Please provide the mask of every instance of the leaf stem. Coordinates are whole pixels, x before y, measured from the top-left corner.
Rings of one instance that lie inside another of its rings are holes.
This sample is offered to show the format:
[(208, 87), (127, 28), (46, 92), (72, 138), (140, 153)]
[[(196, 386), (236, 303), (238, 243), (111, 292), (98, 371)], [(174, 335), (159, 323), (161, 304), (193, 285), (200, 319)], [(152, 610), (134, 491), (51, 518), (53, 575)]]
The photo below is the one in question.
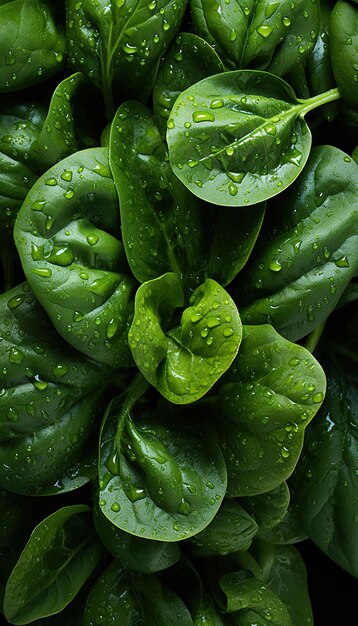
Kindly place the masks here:
[(323, 322), (314, 329), (308, 336), (308, 338), (305, 344), (305, 347), (312, 355), (319, 341), (325, 326), (326, 320)]
[(126, 393), (126, 396), (119, 415), (116, 431), (116, 447), (119, 452), (120, 449), (123, 429), (127, 418), (131, 410), (137, 401), (146, 391), (149, 385), (147, 381), (141, 373), (137, 373), (133, 379)]
[(300, 117), (303, 118), (307, 112), (308, 112), (323, 105), (341, 98), (341, 95), (337, 87), (332, 89), (308, 99), (297, 99), (300, 104), (304, 105), (301, 110)]

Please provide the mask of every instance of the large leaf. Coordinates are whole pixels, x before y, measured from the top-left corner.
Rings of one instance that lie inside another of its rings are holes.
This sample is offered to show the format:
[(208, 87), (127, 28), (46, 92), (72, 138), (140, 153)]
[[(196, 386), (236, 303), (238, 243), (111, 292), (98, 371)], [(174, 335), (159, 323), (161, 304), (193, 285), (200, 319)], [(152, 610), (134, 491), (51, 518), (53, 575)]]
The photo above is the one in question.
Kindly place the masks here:
[(103, 92), (108, 119), (112, 119), (115, 109), (114, 102), (119, 98), (133, 97), (142, 100), (146, 100), (152, 88), (160, 59), (179, 27), (186, 7), (186, 0), (148, 2), (148, 0), (128, 0), (124, 2), (116, 0), (108, 2), (85, 0), (80, 3), (75, 0), (68, 0), (67, 5), (67, 28), (69, 51), (69, 61), (75, 69), (85, 72)]
[(44, 312), (35, 299), (27, 282), (0, 296), (0, 383), (1, 393), (0, 416), (0, 441), (28, 434), (32, 434), (56, 421), (81, 398), (97, 388), (100, 382), (105, 389), (109, 374), (109, 368), (87, 358), (73, 349), (56, 333)]
[(324, 404), (307, 431), (307, 438), (301, 458), (293, 478), (293, 495), (297, 508), (299, 519), (310, 538), (335, 562), (354, 576), (358, 577), (358, 536), (357, 532), (358, 498), (357, 464), (358, 444), (357, 434), (358, 422), (358, 384), (356, 362), (356, 353), (352, 354), (353, 358), (342, 359), (332, 345), (329, 350), (330, 354), (321, 354), (327, 377), (327, 394)]
[(238, 0), (231, 2), (224, 0), (191, 0), (191, 9), (195, 30), (212, 45), (230, 69), (251, 68), (267, 70), (280, 76), (289, 72), (303, 61), (312, 51), (318, 33), (319, 6), (314, 2), (308, 3), (304, 0), (271, 2), (273, 0)]
[(27, 624), (37, 619), (58, 613), (73, 599), (101, 559), (103, 550), (101, 545), (97, 540), (92, 526), (89, 507), (82, 505), (75, 505), (62, 508), (43, 520), (33, 531), (7, 583), (4, 604), (4, 616), (13, 624)]
[(295, 341), (306, 335), (328, 317), (358, 269), (358, 165), (342, 151), (332, 146), (323, 146), (315, 148), (300, 178), (271, 208), (269, 226), (257, 243), (257, 254), (253, 256), (247, 271), (243, 273), (237, 293), (242, 307), (240, 311), (245, 324), (271, 323), (284, 336)]
[(302, 449), (305, 428), (321, 406), (324, 397), (326, 382), (322, 368), (312, 355), (303, 347), (285, 340), (269, 325), (243, 326), (243, 339), (239, 353), (219, 392), (220, 405), (224, 414), (219, 423), (222, 446), (228, 471), (228, 493), (231, 497), (256, 495), (272, 490), (284, 481), (293, 472)]
[(243, 206), (258, 203), (278, 194), (291, 184), (300, 173), (308, 157), (311, 145), (311, 134), (304, 120), (304, 114), (321, 104), (339, 97), (338, 89), (305, 101), (297, 99), (291, 87), (277, 76), (264, 72), (249, 70), (240, 70), (208, 77), (183, 92), (176, 100), (168, 124), (167, 136), (169, 147), (170, 162), (175, 174), (194, 194), (207, 201), (226, 206)]
[(3, 0), (0, 4), (0, 39), (3, 52), (0, 63), (0, 93), (19, 90), (32, 85), (42, 82), (60, 71), (64, 67), (66, 49), (65, 38), (60, 25), (55, 23), (53, 11), (49, 2), (42, 0)]
[(96, 360), (118, 367), (128, 366), (130, 359), (127, 343), (128, 320), (132, 310), (131, 294), (134, 282), (126, 273), (126, 265), (122, 243), (117, 239), (119, 232), (119, 216), (117, 195), (108, 164), (107, 150), (103, 148), (94, 148), (78, 152), (66, 158), (46, 172), (31, 189), (19, 213), (15, 226), (14, 235), (25, 274), (36, 297), (45, 309), (59, 333), (73, 346), (88, 356), (95, 356)]
[(83, 626), (131, 626), (135, 624), (143, 624), (151, 626), (193, 626), (189, 611), (178, 595), (159, 581), (155, 575), (141, 576), (130, 571), (117, 561), (114, 561), (102, 574), (89, 595), (84, 613)]
[(128, 341), (136, 364), (149, 383), (156, 387), (164, 397), (176, 404), (186, 404), (201, 398), (230, 366), (238, 351), (242, 334), (241, 322), (236, 306), (228, 294), (216, 281), (209, 279), (194, 291), (189, 301), (189, 307), (185, 308), (178, 325), (174, 325), (172, 320), (176, 309), (184, 306), (184, 293), (178, 276), (173, 273), (167, 273), (161, 277), (143, 284), (136, 293), (134, 318), (129, 332)]
[(162, 409), (150, 417), (132, 420), (127, 404), (132, 402), (133, 395), (131, 391), (128, 398), (121, 408), (113, 406), (104, 423), (101, 436), (99, 472), (100, 484), (99, 504), (104, 515), (117, 527), (136, 536), (159, 541), (173, 542), (193, 536), (207, 526), (217, 513), (226, 490), (226, 469), (213, 424), (198, 418), (194, 421), (189, 415), (175, 412), (169, 423)]

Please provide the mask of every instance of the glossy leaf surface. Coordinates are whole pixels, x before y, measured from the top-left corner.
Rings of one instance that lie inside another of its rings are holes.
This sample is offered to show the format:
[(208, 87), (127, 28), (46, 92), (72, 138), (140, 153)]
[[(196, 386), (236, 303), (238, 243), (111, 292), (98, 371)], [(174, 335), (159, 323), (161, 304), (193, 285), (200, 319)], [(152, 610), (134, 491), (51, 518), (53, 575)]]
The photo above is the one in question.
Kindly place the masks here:
[(160, 130), (165, 134), (170, 113), (175, 101), (181, 92), (208, 76), (224, 71), (224, 65), (212, 47), (203, 39), (191, 33), (184, 32), (179, 34), (165, 54), (159, 68), (153, 90), (153, 109)]
[(237, 0), (233, 3), (222, 0), (191, 0), (191, 9), (195, 30), (211, 44), (230, 69), (250, 68), (267, 70), (280, 76), (286, 74), (302, 62), (312, 51), (318, 31), (319, 8), (317, 4), (300, 0), (295, 2), (285, 1), (273, 2), (269, 0)]
[(226, 469), (213, 425), (198, 420), (194, 421), (178, 413), (169, 424), (162, 413), (152, 416), (150, 420), (142, 419), (131, 420), (124, 405), (122, 412), (113, 409), (108, 415), (101, 434), (99, 471), (100, 485), (99, 504), (104, 515), (117, 527), (136, 536), (154, 540), (172, 542), (187, 538), (199, 532), (208, 525), (218, 511), (226, 489)]
[(74, 350), (56, 333), (44, 312), (35, 299), (27, 282), (0, 296), (0, 382), (1, 394), (0, 417), (0, 441), (34, 433), (60, 419), (65, 412), (84, 396), (94, 390), (101, 381), (104, 386), (109, 373), (109, 368), (103, 367)]
[(82, 505), (75, 505), (60, 509), (41, 522), (33, 531), (7, 583), (4, 604), (4, 612), (7, 619), (13, 624), (26, 624), (37, 619), (57, 613), (70, 602), (90, 575), (102, 557), (102, 546), (96, 539), (92, 528), (89, 507)]
[(271, 208), (272, 219), (268, 229), (257, 242), (257, 253), (254, 257), (247, 272), (242, 275), (242, 289), (237, 289), (242, 307), (240, 311), (245, 324), (270, 323), (287, 338), (296, 341), (317, 327), (330, 314), (358, 268), (358, 205), (357, 201), (358, 183), (358, 166), (349, 156), (331, 145), (314, 148), (308, 163), (299, 179)]
[(64, 35), (60, 25), (55, 22), (52, 8), (48, 2), (41, 0), (20, 0), (6, 1), (0, 2), (0, 37), (3, 53), (0, 63), (0, 93), (15, 91), (41, 82), (56, 74), (63, 68), (65, 61), (66, 45)]
[(156, 576), (142, 576), (131, 572), (115, 560), (103, 573), (93, 588), (88, 598), (84, 613), (83, 626), (111, 626), (131, 626), (135, 624), (144, 624), (148, 626), (167, 626), (169, 623), (174, 626), (193, 626), (189, 611), (180, 598), (170, 589), (161, 583)]
[(106, 113), (110, 120), (115, 111), (114, 103), (119, 96), (123, 99), (134, 97), (145, 101), (150, 93), (160, 59), (179, 28), (186, 5), (186, 0), (148, 2), (147, 0), (129, 0), (122, 2), (113, 0), (109, 2), (85, 0), (79, 5), (76, 0), (70, 0), (67, 4), (67, 31), (69, 46), (69, 62), (75, 69), (85, 72), (102, 91), (106, 105)]
[(229, 482), (227, 496), (251, 496), (272, 490), (280, 484), (292, 473), (301, 452), (305, 428), (321, 406), (324, 396), (326, 383), (324, 373), (320, 365), (304, 347), (285, 340), (269, 325), (243, 326), (243, 339), (239, 353), (219, 392), (220, 405), (224, 414), (219, 427), (222, 445), (227, 466)]
[[(132, 310), (131, 296), (133, 281), (126, 273), (126, 265), (122, 243), (118, 240), (119, 230), (118, 202), (114, 184), (109, 168), (106, 148), (95, 148), (79, 152), (65, 159), (46, 172), (31, 189), (19, 213), (14, 232), (15, 239), (26, 276), (35, 295), (47, 312), (59, 333), (75, 348), (99, 361), (117, 367), (129, 366), (130, 360), (127, 344), (127, 323)], [(61, 289), (61, 299), (56, 293)]]
[(184, 306), (184, 296), (178, 275), (171, 273), (167, 273), (161, 277), (143, 284), (138, 290), (136, 295), (134, 316), (128, 339), (133, 356), (138, 367), (149, 383), (156, 387), (165, 398), (177, 404), (186, 404), (201, 398), (230, 366), (238, 351), (241, 339), (241, 323), (238, 311), (229, 295), (216, 281), (209, 279), (194, 291), (189, 301), (189, 307), (185, 308), (178, 325), (172, 324), (175, 310)]
[(358, 449), (357, 432), (358, 414), (357, 410), (358, 388), (355, 357), (342, 359), (331, 347), (331, 355), (325, 354), (322, 359), (327, 375), (327, 394), (324, 404), (307, 432), (307, 441), (293, 479), (294, 500), (298, 507), (299, 520), (310, 537), (330, 558), (354, 576), (358, 577), (357, 520), (358, 502), (358, 492), (356, 462)]
[(240, 206), (251, 205), (265, 200), (281, 192), (292, 183), (301, 171), (308, 157), (311, 145), (311, 134), (303, 118), (305, 105), (297, 100), (292, 88), (278, 77), (259, 71), (241, 70), (212, 76), (201, 81), (183, 92), (175, 102), (168, 124), (167, 138), (171, 165), (175, 174), (195, 195), (210, 202), (226, 206)]
[(334, 77), (342, 95), (347, 104), (354, 109), (358, 109), (358, 70), (357, 57), (358, 35), (358, 7), (351, 4), (343, 0), (339, 0), (335, 5), (331, 14), (330, 25), (330, 55)]

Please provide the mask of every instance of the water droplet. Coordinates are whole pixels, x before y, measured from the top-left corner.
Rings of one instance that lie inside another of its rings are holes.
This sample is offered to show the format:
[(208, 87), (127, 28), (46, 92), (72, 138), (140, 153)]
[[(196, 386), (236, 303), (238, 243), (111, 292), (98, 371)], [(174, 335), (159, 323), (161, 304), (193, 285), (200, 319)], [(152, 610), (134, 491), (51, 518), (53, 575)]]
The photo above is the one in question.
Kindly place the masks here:
[(65, 376), (68, 371), (68, 367), (67, 365), (63, 363), (59, 363), (52, 370), (55, 377), (59, 378)]
[(289, 360), (289, 365), (293, 367), (297, 366), (300, 362), (300, 359), (296, 358), (293, 358)]
[(263, 25), (265, 24), (261, 25), (257, 28), (257, 31), (261, 36), (265, 38), (269, 37), (273, 30), (273, 27), (269, 25)]
[(219, 325), (220, 325), (221, 322), (220, 317), (209, 316), (207, 319), (207, 324), (208, 328), (214, 328)]
[(99, 239), (99, 236), (95, 234), (89, 234), (86, 238), (86, 239), (90, 246), (92, 246), (96, 245)]
[(170, 118), (167, 122), (167, 128), (169, 129), (173, 129), (175, 128), (175, 124), (174, 119)]
[(67, 199), (72, 199), (74, 197), (75, 193), (73, 189), (71, 189), (67, 190), (64, 194), (64, 197)]
[(314, 394), (312, 398), (314, 403), (318, 404), (322, 402), (324, 398), (324, 396), (323, 392), (319, 392), (315, 394)]
[(217, 99), (213, 99), (210, 104), (210, 108), (215, 109), (222, 108), (224, 105), (224, 100), (221, 98), (215, 98)]
[(335, 265), (338, 267), (342, 268), (349, 267), (349, 262), (347, 256), (343, 256), (343, 257), (335, 261)]
[(112, 339), (116, 334), (118, 330), (118, 323), (113, 317), (109, 322), (106, 329), (106, 335), (107, 339)]
[(178, 513), (182, 515), (189, 515), (191, 511), (189, 503), (184, 500), (182, 500), (179, 505), (178, 509)]
[[(51, 177), (52, 178), (48, 178), (45, 182), (46, 185), (51, 186), (56, 186), (57, 184), (57, 180), (55, 178)], [(33, 210), (35, 210), (34, 208)]]
[(127, 43), (123, 45), (122, 48), (125, 54), (132, 55), (134, 55), (137, 51), (138, 50), (137, 46)]
[(236, 195), (238, 192), (238, 190), (236, 186), (233, 182), (230, 182), (228, 186), (229, 194), (232, 196), (236, 196)]
[(202, 319), (202, 314), (198, 312), (195, 311), (191, 313), (190, 318), (190, 319), (192, 323), (196, 323)]
[(37, 275), (41, 277), (50, 278), (52, 275), (52, 270), (49, 268), (32, 268), (31, 270), (33, 274)]
[(31, 205), (31, 210), (36, 211), (43, 211), (46, 201), (44, 200), (35, 200)]
[(21, 364), (23, 361), (25, 356), (21, 350), (14, 348), (13, 347), (10, 351), (9, 356), (9, 361), (14, 364)]
[(119, 512), (121, 507), (120, 506), (118, 502), (114, 502), (111, 506), (111, 510), (114, 512)]
[(71, 182), (72, 180), (73, 175), (71, 171), (67, 170), (65, 170), (61, 175), (61, 179), (68, 182)]
[(271, 271), (277, 272), (281, 271), (282, 267), (281, 262), (277, 260), (273, 260), (270, 264), (269, 267)]
[(196, 111), (192, 113), (192, 118), (195, 123), (206, 122), (214, 122), (215, 120), (215, 116), (209, 111)]
[(33, 386), (37, 389), (41, 391), (42, 391), (46, 390), (48, 386), (48, 382), (40, 379), (39, 375), (35, 375), (34, 379), (32, 382)]

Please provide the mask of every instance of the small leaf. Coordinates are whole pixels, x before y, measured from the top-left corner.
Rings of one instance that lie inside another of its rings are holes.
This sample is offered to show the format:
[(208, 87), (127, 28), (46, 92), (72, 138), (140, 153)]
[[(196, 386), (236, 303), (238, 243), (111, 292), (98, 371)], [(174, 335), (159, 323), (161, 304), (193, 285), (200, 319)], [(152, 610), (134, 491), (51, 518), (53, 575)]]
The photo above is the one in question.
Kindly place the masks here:
[(4, 615), (13, 624), (26, 624), (38, 619), (58, 613), (73, 599), (99, 562), (102, 556), (102, 546), (96, 539), (91, 523), (89, 506), (75, 505), (60, 509), (42, 521), (33, 531), (7, 583), (4, 602)]
[(168, 273), (161, 277), (143, 284), (137, 291), (135, 303), (135, 313), (128, 339), (135, 363), (148, 381), (157, 388), (164, 397), (177, 404), (187, 404), (202, 397), (228, 368), (237, 354), (241, 339), (241, 323), (237, 309), (227, 292), (212, 279), (207, 279), (204, 284), (196, 289), (189, 300), (189, 306), (182, 314), (179, 325), (173, 327), (172, 319), (175, 309), (184, 305), (184, 296), (179, 278), (176, 274)]

